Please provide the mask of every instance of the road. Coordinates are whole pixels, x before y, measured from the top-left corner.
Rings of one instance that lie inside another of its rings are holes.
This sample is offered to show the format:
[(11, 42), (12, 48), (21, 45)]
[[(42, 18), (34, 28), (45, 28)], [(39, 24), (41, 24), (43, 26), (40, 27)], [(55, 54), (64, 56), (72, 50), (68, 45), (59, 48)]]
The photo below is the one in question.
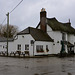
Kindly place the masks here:
[(16, 58), (4, 57), (0, 57), (0, 75), (75, 75), (75, 57), (70, 57), (62, 58), (52, 57), (38, 58)]

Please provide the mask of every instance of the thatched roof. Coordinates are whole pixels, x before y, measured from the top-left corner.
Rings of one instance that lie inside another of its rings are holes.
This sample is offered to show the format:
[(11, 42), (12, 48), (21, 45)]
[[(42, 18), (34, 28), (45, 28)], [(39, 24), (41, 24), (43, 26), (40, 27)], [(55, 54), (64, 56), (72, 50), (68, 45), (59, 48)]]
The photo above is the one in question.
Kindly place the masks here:
[(71, 23), (67, 22), (69, 23), (64, 23), (58, 22), (56, 18), (47, 18), (47, 24), (51, 27), (53, 31), (59, 31), (66, 32), (71, 34), (75, 34), (75, 30), (71, 25)]
[[(47, 24), (51, 27), (53, 31), (57, 31), (66, 32), (71, 34), (75, 34), (75, 30), (71, 25), (71, 23), (67, 22), (69, 23), (63, 23), (59, 22), (56, 18), (47, 18), (47, 23), (45, 24)], [(36, 28), (38, 28), (39, 24), (40, 26), (40, 21), (39, 23)]]

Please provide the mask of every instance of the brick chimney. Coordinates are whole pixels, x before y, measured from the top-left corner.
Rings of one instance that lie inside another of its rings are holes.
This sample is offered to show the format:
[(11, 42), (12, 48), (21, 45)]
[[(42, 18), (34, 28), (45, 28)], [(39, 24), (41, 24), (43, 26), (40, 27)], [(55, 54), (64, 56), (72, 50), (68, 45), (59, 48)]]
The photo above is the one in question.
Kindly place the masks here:
[(71, 26), (71, 23), (69, 18), (69, 26)]
[(42, 8), (40, 14), (40, 29), (44, 31), (45, 33), (46, 31), (46, 12), (44, 8)]

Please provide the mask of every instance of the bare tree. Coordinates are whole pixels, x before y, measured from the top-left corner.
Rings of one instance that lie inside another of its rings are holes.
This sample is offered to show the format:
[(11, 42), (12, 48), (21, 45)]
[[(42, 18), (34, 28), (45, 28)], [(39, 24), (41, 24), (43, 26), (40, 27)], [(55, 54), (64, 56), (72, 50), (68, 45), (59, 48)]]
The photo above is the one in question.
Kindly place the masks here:
[(2, 25), (0, 23), (0, 37), (1, 35)]
[[(13, 25), (9, 25), (8, 30), (8, 37), (11, 38), (18, 32), (18, 27)], [(7, 25), (3, 25), (5, 26), (2, 26), (1, 33), (2, 36), (7, 37)]]

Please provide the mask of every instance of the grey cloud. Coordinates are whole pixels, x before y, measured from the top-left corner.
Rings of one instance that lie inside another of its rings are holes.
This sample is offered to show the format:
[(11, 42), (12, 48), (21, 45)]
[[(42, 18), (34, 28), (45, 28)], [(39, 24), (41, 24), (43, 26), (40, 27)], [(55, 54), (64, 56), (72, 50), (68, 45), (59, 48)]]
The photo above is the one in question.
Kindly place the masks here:
[[(75, 27), (75, 19), (74, 21), (75, 15), (74, 17), (75, 9), (74, 11), (75, 4), (75, 0), (23, 0), (23, 1), (10, 15), (10, 24), (16, 25), (19, 26), (19, 27), (21, 30), (29, 26), (31, 26), (36, 27), (39, 22), (40, 18), (40, 11), (43, 6), (46, 10), (47, 12), (47, 17), (51, 17), (49, 18), (53, 17), (56, 17), (59, 21), (63, 22), (67, 22), (70, 17), (72, 24), (73, 27)], [(0, 23), (1, 23), (4, 18), (6, 13), (15, 7), (21, 0), (8, 0), (8, 3), (7, 0), (0, 0), (0, 20), (1, 18)]]

